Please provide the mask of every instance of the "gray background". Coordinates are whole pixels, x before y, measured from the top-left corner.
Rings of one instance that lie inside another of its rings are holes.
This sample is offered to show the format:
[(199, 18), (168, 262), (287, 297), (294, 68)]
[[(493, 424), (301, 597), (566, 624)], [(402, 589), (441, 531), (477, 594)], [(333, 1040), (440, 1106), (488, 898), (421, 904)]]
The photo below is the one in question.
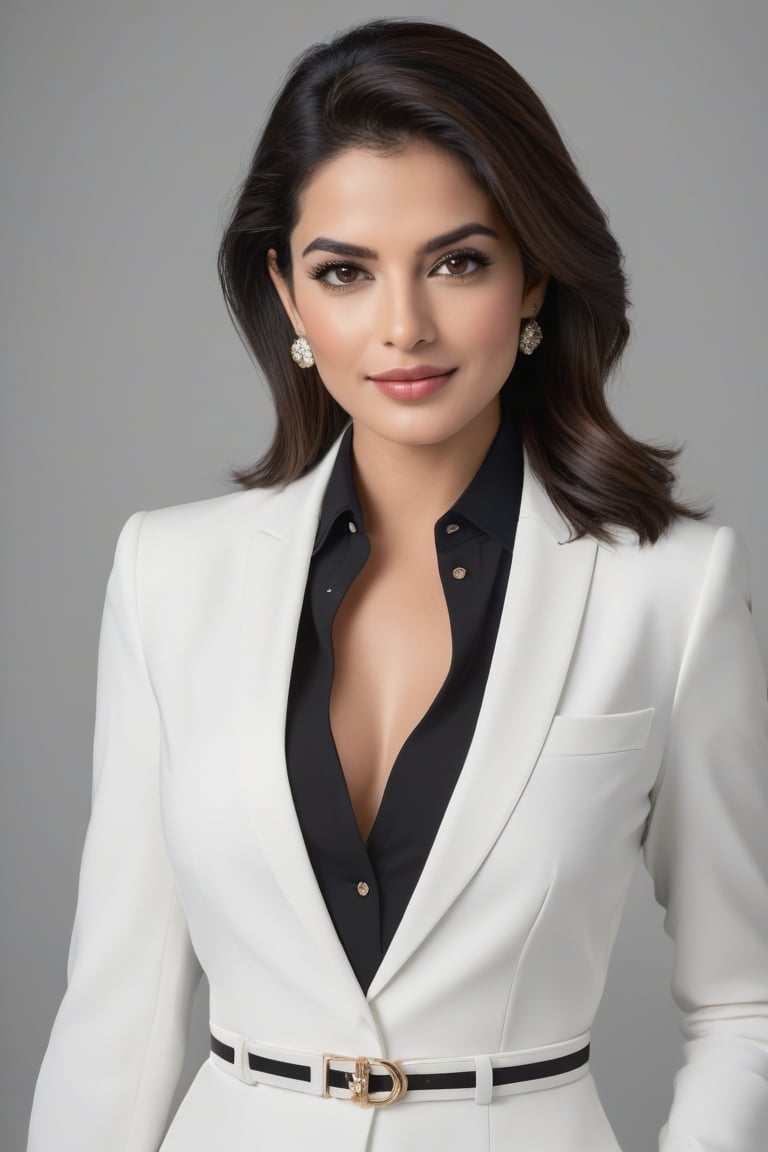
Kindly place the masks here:
[[(0, 1148), (23, 1149), (33, 1084), (63, 987), (81, 844), (88, 814), (96, 648), (105, 585), (119, 528), (131, 512), (227, 492), (226, 468), (254, 459), (267, 441), (271, 420), (266, 394), (226, 317), (215, 275), (216, 248), (232, 191), (246, 164), (266, 107), (292, 58), (309, 43), (367, 17), (407, 14), (455, 24), (496, 46), (544, 96), (625, 250), (632, 281), (634, 340), (611, 392), (616, 410), (632, 433), (660, 442), (687, 440), (681, 471), (685, 494), (716, 502), (716, 520), (737, 526), (751, 549), (756, 622), (765, 654), (768, 645), (767, 554), (762, 502), (767, 486), (764, 441), (768, 420), (762, 350), (766, 318), (766, 168), (764, 150), (768, 8), (759, 0), (536, 1), (490, 5), (424, 2), (412, 13), (386, 3), (259, 4), (249, 0), (5, 0), (0, 11), (1, 217), (2, 228), (0, 513), (2, 520), (0, 859)], [(627, 1152), (651, 1150), (668, 1106), (679, 1053), (676, 1010), (668, 991), (672, 951), (642, 867), (630, 894), (594, 1034), (594, 1068), (605, 1107)], [(205, 1053), (205, 988), (200, 988), (183, 1084)]]

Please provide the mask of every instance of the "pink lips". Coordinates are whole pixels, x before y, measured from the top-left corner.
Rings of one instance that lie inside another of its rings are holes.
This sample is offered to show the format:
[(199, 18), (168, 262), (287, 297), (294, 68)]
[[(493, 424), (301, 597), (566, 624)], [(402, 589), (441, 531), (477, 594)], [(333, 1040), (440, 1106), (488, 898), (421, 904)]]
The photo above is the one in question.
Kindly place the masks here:
[(372, 374), (370, 378), (382, 392), (399, 399), (418, 399), (433, 393), (443, 386), (456, 369), (426, 364), (422, 364), (403, 368), (395, 368), (382, 373)]

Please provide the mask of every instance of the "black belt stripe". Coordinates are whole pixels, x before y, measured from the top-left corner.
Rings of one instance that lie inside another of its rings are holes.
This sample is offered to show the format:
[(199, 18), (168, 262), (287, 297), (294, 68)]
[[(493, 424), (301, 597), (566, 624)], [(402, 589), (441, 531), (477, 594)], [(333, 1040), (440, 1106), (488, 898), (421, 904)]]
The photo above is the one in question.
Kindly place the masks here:
[[(581, 1049), (564, 1056), (518, 1065), (494, 1068), (492, 1074), (494, 1086), (515, 1083), (563, 1074), (584, 1065), (589, 1060), (590, 1044)], [(408, 1091), (467, 1088), (474, 1088), (476, 1084), (476, 1073), (472, 1071), (461, 1072), (413, 1074), (408, 1076)], [(249, 1066), (251, 1070), (311, 1083), (311, 1067), (267, 1058), (249, 1052), (248, 1057)], [(368, 1088), (370, 1093), (387, 1093), (393, 1090), (392, 1078), (387, 1074), (370, 1074)], [(211, 1034), (211, 1051), (227, 1062), (234, 1064), (235, 1054), (234, 1048), (225, 1044)], [(352, 1074), (328, 1068), (328, 1087), (348, 1089)]]

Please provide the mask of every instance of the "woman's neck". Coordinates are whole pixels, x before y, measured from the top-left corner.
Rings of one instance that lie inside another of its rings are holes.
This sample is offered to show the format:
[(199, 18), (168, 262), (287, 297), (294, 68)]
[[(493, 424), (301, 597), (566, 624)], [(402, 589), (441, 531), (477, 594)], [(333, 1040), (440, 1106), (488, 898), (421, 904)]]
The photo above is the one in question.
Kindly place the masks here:
[(481, 464), (498, 430), (501, 420), (501, 408), (498, 402), (485, 409), (474, 420), (448, 439), (432, 444), (406, 444), (385, 438), (358, 424), (353, 427), (352, 452), (353, 473), (368, 535), (377, 540), (407, 540), (431, 531), (436, 520), (447, 511), (466, 488)]

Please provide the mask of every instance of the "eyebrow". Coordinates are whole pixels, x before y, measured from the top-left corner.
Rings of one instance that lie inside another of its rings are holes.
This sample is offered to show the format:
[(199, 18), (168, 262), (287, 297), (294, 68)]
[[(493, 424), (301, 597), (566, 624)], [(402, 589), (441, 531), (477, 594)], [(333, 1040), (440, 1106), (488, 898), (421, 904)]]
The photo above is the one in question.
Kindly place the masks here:
[[(480, 223), (472, 222), (429, 240), (416, 250), (416, 255), (421, 256), (458, 242), (472, 235), (486, 235), (495, 239), (502, 239), (496, 231)], [(378, 254), (369, 248), (320, 236), (314, 239), (302, 252), (302, 257), (315, 250), (327, 251), (342, 256), (352, 256), (357, 258), (374, 260), (378, 259)]]

